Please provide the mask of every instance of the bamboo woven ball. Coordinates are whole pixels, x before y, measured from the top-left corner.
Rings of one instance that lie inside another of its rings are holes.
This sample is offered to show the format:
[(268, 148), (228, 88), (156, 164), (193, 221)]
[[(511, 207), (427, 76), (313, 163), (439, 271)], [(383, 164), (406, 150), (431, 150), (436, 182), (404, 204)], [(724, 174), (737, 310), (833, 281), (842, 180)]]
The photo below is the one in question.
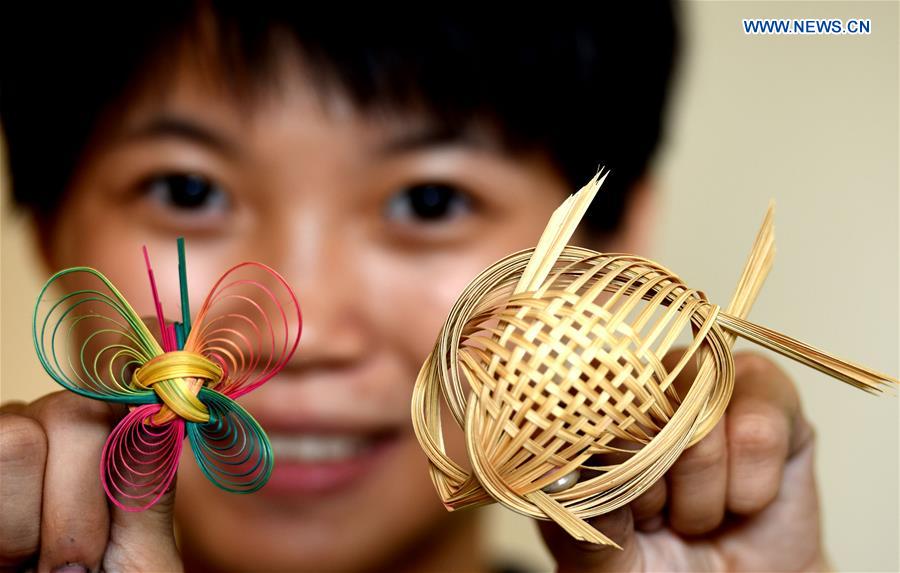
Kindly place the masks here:
[[(413, 397), (413, 421), (419, 441), (431, 463), (431, 477), (448, 510), (496, 501), (524, 515), (556, 521), (576, 538), (597, 543), (616, 545), (584, 521), (628, 504), (660, 478), (686, 448), (703, 438), (724, 414), (735, 382), (732, 346), (737, 334), (808, 364), (860, 388), (872, 391), (897, 380), (840, 360), (784, 336), (744, 320), (771, 265), (775, 247), (770, 207), (731, 305), (724, 311), (660, 264), (634, 255), (602, 253), (565, 244), (603, 180), (597, 177), (556, 212), (537, 247), (511, 255), (482, 272), (460, 295), (419, 375)], [(468, 469), (447, 455), (441, 416), (442, 402), (466, 437)]]

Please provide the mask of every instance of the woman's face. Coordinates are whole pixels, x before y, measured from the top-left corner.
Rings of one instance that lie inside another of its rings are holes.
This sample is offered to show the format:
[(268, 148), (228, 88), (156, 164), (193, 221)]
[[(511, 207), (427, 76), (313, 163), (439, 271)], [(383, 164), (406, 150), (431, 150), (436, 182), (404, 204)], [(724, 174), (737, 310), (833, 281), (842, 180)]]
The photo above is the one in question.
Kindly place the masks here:
[[(183, 59), (163, 88), (139, 95), (100, 133), (75, 178), (57, 224), (46, 242), (49, 262), (54, 268), (88, 264), (107, 274), (142, 315), (153, 316), (149, 285), (142, 267), (141, 245), (149, 247), (166, 313), (174, 319), (179, 311), (175, 238), (186, 237), (192, 308), (198, 308), (205, 293), (226, 268), (245, 260), (261, 261), (278, 270), (296, 290), (305, 319), (300, 348), (280, 376), (240, 400), (270, 434), (276, 465), (269, 484), (255, 495), (228, 495), (209, 484), (187, 452), (178, 477), (177, 516), (185, 552), (216, 566), (259, 570), (353, 568), (386, 562), (452, 521), (432, 488), (425, 459), (411, 429), (409, 405), (413, 382), (455, 297), (478, 272), (505, 254), (534, 245), (552, 209), (571, 191), (548, 163), (537, 156), (509, 156), (487, 130), (462, 129), (452, 134), (417, 116), (362, 114), (338, 94), (324, 99), (297, 66), (286, 72), (269, 95), (238, 103)], [(461, 441), (450, 446), (461, 455)]]

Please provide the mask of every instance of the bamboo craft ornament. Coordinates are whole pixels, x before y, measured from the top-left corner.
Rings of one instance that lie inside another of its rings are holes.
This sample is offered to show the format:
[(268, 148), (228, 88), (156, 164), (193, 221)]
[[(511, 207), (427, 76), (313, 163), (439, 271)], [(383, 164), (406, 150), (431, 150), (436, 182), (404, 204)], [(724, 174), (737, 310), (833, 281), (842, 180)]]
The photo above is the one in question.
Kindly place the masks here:
[[(130, 411), (114, 428), (101, 451), (100, 481), (111, 502), (127, 511), (141, 511), (155, 504), (173, 483), (185, 436), (200, 470), (218, 487), (236, 493), (250, 493), (264, 486), (274, 465), (271, 447), (265, 432), (248, 412), (234, 401), (274, 377), (293, 355), (300, 338), (302, 319), (297, 299), (287, 282), (272, 269), (260, 263), (246, 262), (232, 267), (216, 282), (192, 324), (189, 305), (183, 239), (178, 239), (178, 248), (182, 322), (167, 323), (146, 248), (144, 253), (160, 334), (159, 341), (112, 283), (96, 269), (85, 267), (68, 268), (51, 277), (40, 292), (33, 316), (33, 338), (38, 357), (48, 374), (66, 389), (89, 398), (127, 405)], [(49, 291), (53, 285), (62, 284), (64, 295), (54, 300)]]
[[(412, 418), (417, 437), (430, 462), (430, 475), (448, 511), (496, 502), (533, 518), (554, 520), (576, 539), (619, 547), (585, 521), (628, 504), (655, 483), (687, 448), (702, 439), (723, 416), (733, 389), (735, 372), (731, 349), (738, 335), (872, 394), (898, 383), (896, 379), (841, 359), (745, 319), (771, 267), (774, 254), (773, 209), (770, 205), (731, 303), (723, 310), (658, 263), (633, 255), (604, 253), (566, 245), (609, 172), (601, 173), (554, 211), (536, 247), (510, 255), (489, 267), (470, 283), (456, 302), (417, 378), (412, 398)], [(465, 436), (470, 472), (447, 455), (441, 417), (442, 400)], [(688, 346), (674, 364), (662, 360), (676, 344)], [(685, 394), (675, 389), (678, 375), (693, 377)]]

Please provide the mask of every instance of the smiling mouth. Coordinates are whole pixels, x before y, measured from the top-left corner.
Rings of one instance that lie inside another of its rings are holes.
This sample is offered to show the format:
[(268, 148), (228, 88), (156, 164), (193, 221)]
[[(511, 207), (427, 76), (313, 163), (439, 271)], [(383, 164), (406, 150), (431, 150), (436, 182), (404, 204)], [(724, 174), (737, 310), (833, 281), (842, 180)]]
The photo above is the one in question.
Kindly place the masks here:
[(377, 436), (310, 434), (288, 435), (270, 435), (270, 440), (276, 460), (294, 463), (324, 463), (345, 461), (365, 454), (371, 450), (378, 441)]
[(262, 491), (265, 495), (292, 496), (310, 494), (338, 493), (348, 490), (371, 474), (397, 443), (400, 433), (396, 431), (385, 431), (370, 434), (348, 433), (274, 433), (269, 436), (274, 456), (274, 467), (269, 481)]

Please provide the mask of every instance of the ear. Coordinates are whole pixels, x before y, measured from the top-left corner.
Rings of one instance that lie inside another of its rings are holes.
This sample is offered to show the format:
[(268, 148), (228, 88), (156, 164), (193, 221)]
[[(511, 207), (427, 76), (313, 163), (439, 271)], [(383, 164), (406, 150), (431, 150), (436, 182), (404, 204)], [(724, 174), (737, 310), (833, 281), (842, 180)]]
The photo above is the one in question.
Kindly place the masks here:
[(590, 247), (602, 252), (625, 253), (641, 255), (649, 252), (655, 234), (656, 206), (657, 201), (653, 179), (648, 176), (644, 176), (635, 183), (627, 198), (621, 223), (619, 229), (612, 233), (598, 237), (591, 243)]

